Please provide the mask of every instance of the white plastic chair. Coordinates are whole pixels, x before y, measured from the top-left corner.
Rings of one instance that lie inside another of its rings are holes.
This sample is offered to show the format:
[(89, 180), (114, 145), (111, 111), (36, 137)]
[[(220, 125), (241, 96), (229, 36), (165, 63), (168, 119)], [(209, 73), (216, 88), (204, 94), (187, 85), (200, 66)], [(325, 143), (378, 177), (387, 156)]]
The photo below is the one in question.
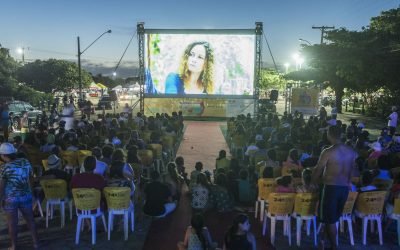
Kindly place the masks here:
[(362, 219), (363, 231), (362, 229), (363, 235), (363, 245), (366, 245), (366, 237), (367, 233), (368, 221), (372, 222), (371, 223), (371, 233), (374, 229), (374, 221), (376, 221), (378, 227), (379, 239), (380, 245), (383, 245), (382, 232), (382, 213), (385, 199), (386, 191), (374, 191), (372, 192), (368, 192), (360, 193), (357, 199), (356, 206), (356, 213), (355, 211), (356, 216)]
[(395, 198), (394, 203), (394, 207), (393, 212), (390, 216), (389, 214), (389, 218), (397, 221), (397, 228), (398, 244), (400, 247), (400, 198)]
[[(79, 244), (80, 233), (82, 226), (82, 221), (85, 219), (91, 219), (92, 241), (93, 246), (96, 242), (96, 217), (102, 217), (102, 219), (105, 231), (107, 232), (106, 221), (103, 213), (100, 209), (100, 199), (101, 195), (100, 191), (95, 189), (89, 188), (77, 188), (72, 190), (74, 201), (76, 208), (76, 213), (78, 217), (75, 244)], [(94, 212), (91, 211), (94, 210)]]
[(268, 203), (268, 198), (269, 194), (273, 192), (275, 188), (276, 184), (276, 183), (275, 179), (260, 178), (258, 181), (258, 197), (255, 203), (255, 218), (257, 218), (258, 214), (258, 209), (260, 206), (259, 214), (260, 212), (260, 222), (262, 222), (264, 217), (264, 212), (267, 201)]
[(69, 205), (70, 216), (70, 220), (72, 220), (72, 200), (69, 199), (67, 193), (67, 184), (64, 180), (60, 179), (50, 179), (46, 180), (42, 180), (40, 183), (43, 189), (45, 195), (46, 201), (46, 228), (48, 228), (48, 224), (49, 216), (53, 219), (54, 210), (54, 206), (56, 205), (60, 206), (61, 220), (61, 228), (65, 227), (65, 203), (67, 202)]
[(113, 223), (114, 215), (124, 215), (124, 240), (128, 240), (128, 231), (129, 216), (131, 216), (131, 231), (134, 232), (134, 206), (130, 199), (130, 195), (131, 191), (129, 187), (105, 187), (104, 192), (108, 207), (108, 240), (110, 240), (111, 231), (113, 230)]
[(263, 236), (266, 232), (267, 216), (271, 221), (271, 244), (274, 245), (275, 241), (275, 233), (276, 221), (279, 220), (283, 221), (284, 225), (283, 227), (284, 235), (288, 236), (289, 244), (291, 246), (291, 216), (293, 209), (295, 198), (295, 193), (270, 193), (268, 201), (269, 201), (269, 205), (268, 209), (265, 209), (265, 213), (263, 221)]
[(349, 192), (349, 194), (346, 202), (341, 216), (339, 220), (340, 226), (340, 232), (344, 232), (345, 221), (346, 222), (347, 222), (350, 240), (351, 245), (353, 246), (354, 244), (354, 238), (352, 224), (352, 214), (354, 205), (357, 198), (358, 194), (357, 192)]
[(316, 208), (318, 200), (318, 195), (313, 193), (297, 193), (295, 200), (295, 205), (294, 212), (292, 216), (296, 219), (296, 242), (298, 247), (300, 247), (301, 241), (301, 226), (305, 220), (307, 227), (307, 236), (311, 235), (310, 234), (310, 229), (311, 223), (313, 223), (314, 235), (314, 245), (317, 246), (317, 239), (316, 216)]

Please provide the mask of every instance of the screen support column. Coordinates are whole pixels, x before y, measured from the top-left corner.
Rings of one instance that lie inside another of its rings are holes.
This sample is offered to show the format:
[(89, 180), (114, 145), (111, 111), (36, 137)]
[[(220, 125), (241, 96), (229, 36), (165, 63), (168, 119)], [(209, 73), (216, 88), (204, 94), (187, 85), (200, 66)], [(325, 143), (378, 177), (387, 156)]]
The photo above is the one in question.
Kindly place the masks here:
[(254, 116), (255, 118), (258, 114), (259, 88), (261, 80), (261, 73), (262, 53), (262, 43), (263, 27), (263, 23), (261, 22), (256, 22), (256, 30), (255, 28), (256, 36), (256, 58), (255, 67), (256, 75), (255, 73), (254, 94)]
[(144, 34), (145, 36), (144, 22), (139, 22), (137, 25), (138, 48), (139, 62), (139, 84), (140, 88), (139, 93), (140, 108), (140, 112), (144, 115), (144, 101), (145, 81), (145, 65), (144, 44)]

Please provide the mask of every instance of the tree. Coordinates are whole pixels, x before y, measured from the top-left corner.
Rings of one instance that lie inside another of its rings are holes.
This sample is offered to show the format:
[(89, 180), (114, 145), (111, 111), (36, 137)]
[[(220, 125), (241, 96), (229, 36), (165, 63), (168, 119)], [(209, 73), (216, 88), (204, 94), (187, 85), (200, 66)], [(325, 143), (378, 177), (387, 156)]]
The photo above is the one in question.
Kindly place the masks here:
[(9, 50), (5, 48), (0, 47), (0, 90), (1, 96), (12, 96), (17, 85), (17, 82), (15, 78), (14, 79), (15, 71), (18, 66), (17, 62), (9, 55)]
[[(17, 73), (17, 78), (20, 82), (24, 82), (28, 86), (40, 91), (48, 93), (56, 91), (62, 91), (67, 92), (74, 88), (78, 88), (79, 84), (78, 69), (77, 64), (63, 60), (50, 59), (45, 61), (37, 60), (35, 62), (29, 63), (20, 68)], [(84, 88), (89, 86), (93, 80), (90, 74), (84, 70), (82, 70), (82, 85)]]
[(273, 69), (272, 69), (265, 68), (261, 69), (261, 77), (260, 86), (259, 86), (261, 90), (274, 89), (284, 89), (286, 82), (286, 80), (277, 72)]
[(107, 76), (103, 76), (102, 74), (98, 74), (95, 76), (91, 76), (93, 77), (93, 81), (97, 83), (101, 83), (106, 86), (110, 89), (111, 89), (117, 86), (118, 85), (122, 85), (125, 83), (123, 79), (121, 78), (114, 79)]

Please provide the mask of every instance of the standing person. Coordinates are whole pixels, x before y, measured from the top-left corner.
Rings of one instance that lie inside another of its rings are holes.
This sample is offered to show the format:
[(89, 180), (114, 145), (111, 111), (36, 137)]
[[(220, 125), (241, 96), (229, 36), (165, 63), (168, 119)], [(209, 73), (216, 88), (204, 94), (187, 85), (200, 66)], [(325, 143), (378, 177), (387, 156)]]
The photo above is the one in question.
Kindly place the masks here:
[(68, 105), (64, 106), (62, 111), (61, 118), (62, 121), (65, 121), (65, 130), (68, 131), (74, 127), (74, 112), (75, 110), (73, 102), (70, 102)]
[(0, 155), (1, 159), (5, 164), (0, 173), (0, 201), (7, 218), (9, 234), (11, 241), (11, 247), (7, 249), (16, 249), (18, 229), (18, 210), (21, 212), (31, 233), (33, 240), (33, 245), (34, 249), (39, 249), (39, 243), (33, 215), (32, 204), (32, 194), (33, 174), (32, 167), (27, 159), (23, 158), (17, 158), (17, 151), (11, 143), (2, 143), (0, 146)]
[(1, 115), (1, 125), (3, 132), (5, 141), (7, 142), (9, 137), (9, 129), (10, 121), (9, 112), (9, 108), (7, 104), (5, 104), (2, 106)]
[(256, 242), (255, 237), (250, 231), (250, 227), (249, 218), (244, 214), (238, 214), (234, 220), (232, 225), (229, 230), (226, 234), (224, 240), (223, 250), (256, 250)]
[(335, 126), (330, 126), (328, 129), (328, 140), (333, 145), (326, 149), (322, 152), (318, 162), (313, 172), (312, 179), (312, 183), (317, 184), (321, 184), (321, 194), (318, 212), (319, 220), (323, 223), (322, 230), (324, 237), (319, 243), (319, 248), (324, 250), (324, 239), (328, 239), (331, 245), (332, 249), (337, 249), (336, 237), (337, 233), (336, 224), (340, 217), (347, 199), (353, 171), (356, 169), (356, 163), (357, 153), (350, 147), (341, 142), (341, 131), (339, 127)]
[(392, 136), (396, 134), (395, 133), (397, 125), (398, 117), (397, 108), (396, 106), (392, 106), (392, 113), (387, 117), (388, 121), (388, 126), (390, 131), (390, 135)]
[(184, 51), (180, 64), (179, 73), (170, 73), (167, 77), (165, 85), (165, 94), (213, 94), (214, 82), (213, 66), (214, 62), (214, 53), (208, 42), (200, 41), (202, 42), (194, 42), (189, 44)]

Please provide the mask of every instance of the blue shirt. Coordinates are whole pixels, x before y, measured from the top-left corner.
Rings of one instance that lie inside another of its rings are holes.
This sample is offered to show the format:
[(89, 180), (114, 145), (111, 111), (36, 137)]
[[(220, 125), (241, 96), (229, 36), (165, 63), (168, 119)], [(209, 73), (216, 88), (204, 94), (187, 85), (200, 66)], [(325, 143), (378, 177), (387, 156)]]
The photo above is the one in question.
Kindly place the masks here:
[(175, 73), (170, 73), (167, 77), (165, 85), (165, 94), (185, 94), (183, 81), (179, 75)]

